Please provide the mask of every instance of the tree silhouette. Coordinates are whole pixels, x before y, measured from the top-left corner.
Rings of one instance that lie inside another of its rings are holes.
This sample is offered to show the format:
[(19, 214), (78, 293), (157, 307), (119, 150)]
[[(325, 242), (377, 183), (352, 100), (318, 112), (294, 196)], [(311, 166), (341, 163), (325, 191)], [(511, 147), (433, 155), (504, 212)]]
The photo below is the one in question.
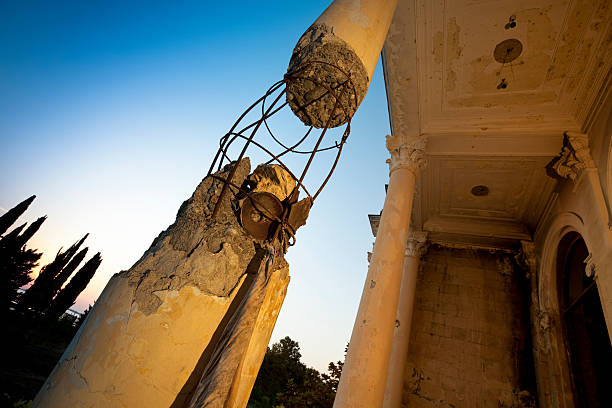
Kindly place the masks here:
[(33, 195), (17, 205), (1, 216), (0, 217), (0, 235), (4, 234), (6, 231), (25, 211), (36, 197), (37, 196)]
[(100, 251), (89, 260), (85, 264), (72, 278), (68, 283), (57, 295), (53, 300), (49, 308), (45, 313), (46, 316), (52, 319), (57, 319), (69, 308), (73, 305), (77, 297), (85, 288), (95, 273), (102, 261)]
[(24, 246), (31, 237), (36, 233), (47, 218), (46, 214), (45, 216), (39, 218), (28, 227), (22, 234), (17, 237), (16, 244), (20, 247)]
[(0, 293), (2, 304), (2, 313), (6, 313), (13, 306), (16, 299), (18, 289), (26, 285), (31, 282), (30, 273), (38, 264), (41, 254), (32, 249), (26, 249), (25, 244), (29, 240), (45, 221), (46, 217), (42, 217), (38, 219), (33, 223), (22, 233), (27, 223), (22, 224), (6, 234), (7, 229), (22, 215), (36, 196), (32, 196), (20, 203), (0, 217), (0, 233), (5, 235), (0, 238)]
[[(17, 294), (19, 290), (33, 280), (30, 276), (36, 267), (42, 254), (32, 249), (26, 248), (26, 243), (34, 236), (46, 219), (46, 215), (29, 224), (23, 224), (9, 231), (10, 227), (18, 220), (35, 198), (33, 195), (19, 204), (0, 217), (0, 301), (4, 302), (0, 316), (5, 324), (3, 335), (5, 353), (0, 370), (0, 406), (26, 406), (23, 401), (31, 400), (53, 368), (87, 314), (87, 310), (79, 319), (63, 314), (74, 302), (81, 291), (85, 288), (101, 262), (101, 255), (97, 254), (79, 269), (79, 265), (85, 260), (88, 248), (80, 249), (87, 235), (64, 251), (60, 248), (53, 261), (41, 269), (37, 279), (22, 295)], [(71, 275), (74, 275), (68, 284), (61, 288)]]
[(30, 288), (25, 292), (18, 303), (22, 311), (29, 311), (40, 314), (49, 306), (53, 298), (81, 261), (75, 264), (69, 266), (73, 269), (67, 274), (61, 272), (66, 269), (84, 241), (88, 237), (87, 233), (83, 238), (76, 242), (63, 253), (60, 249), (51, 263), (44, 266), (40, 271), (38, 276)]

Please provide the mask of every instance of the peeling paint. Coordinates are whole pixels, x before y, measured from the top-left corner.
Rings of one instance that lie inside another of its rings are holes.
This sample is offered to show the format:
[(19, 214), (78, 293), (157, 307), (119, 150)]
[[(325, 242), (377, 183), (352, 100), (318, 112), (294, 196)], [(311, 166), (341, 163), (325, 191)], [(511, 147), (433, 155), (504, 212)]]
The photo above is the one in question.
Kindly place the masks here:
[(444, 33), (441, 31), (439, 31), (434, 34), (433, 41), (433, 48), (432, 52), (434, 56), (434, 60), (436, 64), (441, 64), (442, 62), (442, 56), (444, 45)]
[[(584, 80), (588, 83), (593, 83), (597, 74), (597, 70), (593, 70), (589, 78), (584, 78), (584, 73), (591, 59), (589, 58), (594, 52), (594, 47), (596, 47), (596, 41), (600, 38), (601, 32), (605, 27), (610, 27), (610, 25), (606, 24), (608, 11), (610, 6), (608, 2), (602, 1), (593, 13), (590, 24), (587, 28), (586, 24), (588, 21), (583, 22), (581, 36), (582, 42), (578, 51), (575, 55), (575, 62), (572, 66), (568, 76), (568, 80), (566, 84), (566, 90), (572, 92), (576, 89), (580, 81)], [(597, 60), (596, 64), (602, 64), (606, 53), (595, 52)], [(611, 45), (610, 30), (604, 40), (604, 44)]]
[(446, 80), (445, 87), (446, 91), (455, 91), (457, 76), (455, 70), (455, 61), (461, 57), (463, 48), (460, 44), (460, 35), (461, 29), (455, 17), (448, 19), (446, 31), (447, 38), (446, 51), (446, 59), (445, 63), (446, 67)]
[(465, 97), (449, 100), (449, 105), (453, 107), (481, 107), (490, 108), (498, 106), (524, 105), (535, 105), (554, 101), (557, 97), (557, 94), (551, 90), (552, 91), (540, 92), (514, 93), (504, 93), (496, 95), (472, 95)]
[(369, 20), (368, 16), (363, 13), (362, 12), (361, 0), (357, 0), (355, 1), (349, 2), (349, 6), (347, 8), (348, 15), (350, 20), (364, 29), (369, 29)]
[(553, 61), (546, 76), (547, 82), (554, 86), (560, 85), (568, 73), (571, 63), (574, 61), (576, 48), (582, 36), (587, 24), (589, 16), (592, 14), (593, 8), (592, 1), (586, 0), (578, 0), (573, 3), (573, 7), (567, 18), (566, 24), (567, 28), (561, 36), (559, 40), (559, 46), (557, 47)]

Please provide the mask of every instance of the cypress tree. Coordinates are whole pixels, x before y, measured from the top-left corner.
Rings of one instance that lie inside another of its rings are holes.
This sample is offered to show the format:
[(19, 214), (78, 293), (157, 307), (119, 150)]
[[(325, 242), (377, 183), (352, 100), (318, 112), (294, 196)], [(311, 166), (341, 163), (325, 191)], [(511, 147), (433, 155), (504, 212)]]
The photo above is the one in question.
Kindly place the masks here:
[[(87, 233), (85, 236), (63, 252), (59, 250), (55, 258), (51, 263), (44, 266), (40, 271), (38, 276), (32, 285), (21, 298), (18, 305), (24, 310), (31, 309), (41, 312), (47, 308), (56, 293), (53, 289), (57, 284), (55, 281), (76, 253), (88, 235)], [(60, 288), (68, 277), (67, 275), (59, 285)]]
[(100, 251), (84, 264), (82, 268), (76, 273), (65, 287), (60, 291), (51, 304), (45, 315), (51, 319), (57, 319), (69, 308), (74, 304), (78, 296), (86, 287), (100, 265), (102, 260)]
[(39, 218), (28, 226), (28, 227), (17, 239), (17, 244), (19, 248), (23, 247), (32, 236), (38, 231), (40, 227), (47, 218), (46, 214), (45, 216)]
[(23, 224), (0, 238), (0, 297), (2, 312), (6, 311), (10, 308), (17, 297), (17, 290), (21, 287), (28, 284), (32, 280), (29, 275), (32, 269), (38, 265), (38, 261), (42, 254), (30, 249), (24, 249), (20, 242), (19, 235), (24, 228), (26, 224)]
[[(0, 299), (3, 312), (12, 307), (17, 297), (17, 292), (19, 288), (26, 285), (31, 282), (32, 278), (30, 276), (32, 269), (36, 267), (42, 254), (30, 249), (24, 249), (26, 243), (40, 227), (47, 217), (41, 217), (33, 223), (22, 233), (27, 223), (22, 224), (0, 238)], [(0, 217), (0, 234), (3, 234), (25, 211), (36, 196), (32, 196), (16, 206)]]
[(3, 235), (6, 231), (25, 211), (36, 197), (37, 196), (33, 195), (32, 196), (18, 204), (0, 217), (0, 235)]
[(60, 290), (66, 281), (73, 273), (84, 259), (89, 248), (84, 248), (75, 255), (72, 259), (49, 284), (48, 289), (47, 298), (52, 299)]
[(17, 227), (7, 234), (0, 238), (0, 250), (5, 251), (9, 251), (14, 248), (18, 241), (17, 239), (22, 230), (24, 229), (27, 224), (27, 222)]
[(30, 276), (32, 269), (38, 266), (38, 262), (42, 254), (32, 249), (21, 249), (3, 257), (0, 263), (0, 293), (3, 311), (12, 306), (17, 297), (17, 293), (18, 289), (30, 283), (32, 279)]

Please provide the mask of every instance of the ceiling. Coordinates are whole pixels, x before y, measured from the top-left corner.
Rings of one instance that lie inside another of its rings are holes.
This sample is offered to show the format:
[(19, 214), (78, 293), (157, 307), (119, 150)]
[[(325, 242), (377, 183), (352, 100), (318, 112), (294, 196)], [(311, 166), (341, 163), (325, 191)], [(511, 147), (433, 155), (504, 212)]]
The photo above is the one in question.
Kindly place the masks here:
[[(400, 0), (382, 54), (393, 135), (404, 141), (419, 136), (428, 136), (428, 165), (419, 181), (413, 216), (415, 227), (424, 229), (441, 240), (497, 241), (501, 244), (531, 237), (554, 190), (555, 181), (546, 176), (544, 166), (561, 151), (564, 130), (588, 132), (589, 125), (597, 110), (603, 89), (609, 85), (612, 62), (612, 5), (606, 0), (579, 1)], [(490, 192), (485, 196), (474, 196), (470, 190), (477, 185), (487, 186)], [(497, 46), (508, 39), (512, 42)]]

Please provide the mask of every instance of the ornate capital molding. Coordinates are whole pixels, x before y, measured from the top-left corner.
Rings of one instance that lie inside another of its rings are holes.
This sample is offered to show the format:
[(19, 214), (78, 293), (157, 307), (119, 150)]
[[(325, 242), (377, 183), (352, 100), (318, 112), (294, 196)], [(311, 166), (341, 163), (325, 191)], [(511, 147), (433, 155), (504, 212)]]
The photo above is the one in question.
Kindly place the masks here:
[(597, 277), (597, 266), (594, 261), (593, 259), (593, 255), (594, 254), (590, 253), (584, 261), (585, 265), (585, 273), (587, 277), (596, 279)]
[(398, 136), (386, 135), (386, 146), (391, 156), (387, 161), (390, 169), (390, 173), (399, 168), (408, 168), (415, 172), (421, 170), (426, 166), (427, 162), (425, 155), (426, 137), (420, 136), (414, 138), (410, 138), (407, 142), (401, 143)]
[(375, 242), (373, 242), (372, 245), (372, 251), (368, 251), (367, 253), (367, 257), (368, 265), (370, 264), (372, 255), (373, 254), (373, 250)]
[(501, 255), (496, 258), (496, 263), (498, 272), (504, 277), (512, 277), (515, 270), (510, 256), (506, 255)]
[(427, 251), (428, 245), (427, 236), (427, 232), (418, 231), (410, 232), (408, 237), (406, 246), (405, 255), (419, 258), (424, 255)]
[(515, 258), (518, 264), (524, 268), (530, 270), (535, 270), (537, 263), (536, 253), (535, 249), (535, 245), (532, 241), (520, 240), (521, 246)]
[(563, 147), (561, 154), (550, 162), (547, 166), (547, 172), (550, 177), (561, 179), (570, 179), (574, 182), (585, 168), (594, 168), (595, 164), (590, 154), (588, 135), (586, 134), (574, 132), (565, 132)]

